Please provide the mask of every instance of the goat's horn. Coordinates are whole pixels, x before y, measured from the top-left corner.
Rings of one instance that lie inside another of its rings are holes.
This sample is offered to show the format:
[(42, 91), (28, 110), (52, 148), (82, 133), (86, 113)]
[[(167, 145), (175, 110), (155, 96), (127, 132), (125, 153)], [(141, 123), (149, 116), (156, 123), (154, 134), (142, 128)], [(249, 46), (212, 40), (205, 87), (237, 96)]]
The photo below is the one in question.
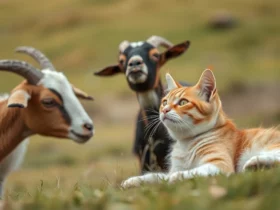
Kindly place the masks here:
[(120, 52), (124, 52), (126, 48), (130, 45), (130, 42), (126, 40), (125, 40), (121, 42), (119, 46), (119, 50)]
[(157, 47), (161, 46), (167, 48), (169, 48), (173, 46), (173, 44), (171, 42), (164, 38), (159, 36), (150, 36), (152, 37), (148, 38), (146, 42), (147, 42), (155, 47)]
[(43, 69), (49, 69), (53, 71), (55, 71), (55, 69), (54, 67), (48, 58), (40, 51), (32, 47), (24, 46), (23, 46), (16, 48), (16, 50), (14, 51), (21, 53), (25, 53), (29, 55), (35, 59), (40, 64)]
[(33, 85), (37, 85), (37, 84), (43, 76), (43, 73), (38, 70), (34, 67), (26, 62), (22, 61), (14, 60), (0, 60), (0, 71), (7, 71), (15, 73), (27, 79), (28, 83)]

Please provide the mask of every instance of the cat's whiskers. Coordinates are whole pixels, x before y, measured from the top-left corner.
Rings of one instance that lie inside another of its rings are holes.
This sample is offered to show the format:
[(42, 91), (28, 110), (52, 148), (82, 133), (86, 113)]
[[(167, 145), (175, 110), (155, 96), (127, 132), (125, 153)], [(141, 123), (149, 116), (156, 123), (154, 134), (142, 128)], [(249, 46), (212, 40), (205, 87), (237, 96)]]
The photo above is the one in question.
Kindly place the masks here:
[(177, 122), (176, 118), (178, 118), (175, 116), (177, 115), (171, 112), (168, 114), (167, 120), (171, 121), (175, 126), (176, 132), (177, 130)]
[(193, 131), (193, 127), (191, 123), (190, 125), (188, 122), (181, 118), (177, 116), (176, 115), (176, 120), (178, 120), (178, 123), (179, 121), (181, 127), (186, 128), (188, 131), (189, 133), (190, 131), (191, 135), (195, 135)]
[(147, 112), (156, 113), (154, 114), (159, 114), (159, 111), (151, 108), (146, 108), (145, 111)]
[(159, 111), (156, 110), (151, 108), (147, 108), (146, 110), (145, 108), (145, 111), (153, 113), (151, 116), (146, 117), (146, 119), (150, 119), (152, 121), (148, 122), (147, 126), (145, 126), (145, 138), (149, 132), (150, 130), (149, 138), (151, 138), (155, 133), (162, 122), (160, 121), (159, 116)]
[(154, 127), (151, 132), (149, 136), (149, 138), (153, 137), (153, 136), (157, 130), (161, 123), (161, 122), (159, 119), (156, 124), (155, 123)]
[(150, 128), (154, 126), (154, 124), (156, 124), (158, 119), (154, 119), (154, 120), (149, 121), (147, 125), (146, 124), (144, 131), (145, 129), (145, 132), (149, 130)]
[[(144, 132), (145, 132), (144, 139), (149, 133), (148, 140), (149, 142), (144, 149), (143, 153), (143, 157), (141, 160), (141, 164), (143, 164), (146, 156), (147, 152), (151, 152), (149, 153), (152, 154), (154, 150), (157, 146), (158, 145), (162, 143), (162, 141), (157, 141), (155, 142), (152, 140), (153, 136), (157, 130), (161, 123), (160, 119), (159, 121), (159, 117), (158, 114), (156, 118), (155, 116), (151, 121), (148, 121), (148, 123), (145, 127)], [(152, 163), (156, 160), (154, 160), (153, 156), (151, 156), (149, 160), (151, 166), (156, 165)], [(157, 168), (153, 168), (153, 167), (149, 169), (151, 170), (155, 170)]]
[(148, 120), (153, 120), (158, 118), (158, 115), (154, 115), (150, 116), (144, 117), (137, 122), (147, 121), (146, 120), (150, 121)]
[(183, 125), (184, 128), (186, 125), (188, 132), (190, 132), (192, 136), (195, 136), (195, 133), (193, 131), (193, 125), (188, 123), (188, 122), (185, 121), (181, 119), (181, 121), (180, 121)]
[(153, 120), (150, 122), (148, 122), (147, 127), (146, 125), (144, 130), (145, 134), (144, 137), (145, 139), (148, 134), (150, 130), (151, 131), (154, 127), (155, 126), (161, 121), (157, 118)]
[(193, 137), (195, 134), (192, 129), (193, 129), (191, 124), (190, 124), (182, 119), (178, 115), (174, 113), (170, 113), (169, 116), (170, 118), (171, 116), (171, 121), (172, 119), (174, 124), (176, 127), (176, 131), (177, 129), (177, 124), (180, 127), (182, 132), (183, 132), (183, 128), (187, 128), (188, 132), (190, 132), (190, 133)]

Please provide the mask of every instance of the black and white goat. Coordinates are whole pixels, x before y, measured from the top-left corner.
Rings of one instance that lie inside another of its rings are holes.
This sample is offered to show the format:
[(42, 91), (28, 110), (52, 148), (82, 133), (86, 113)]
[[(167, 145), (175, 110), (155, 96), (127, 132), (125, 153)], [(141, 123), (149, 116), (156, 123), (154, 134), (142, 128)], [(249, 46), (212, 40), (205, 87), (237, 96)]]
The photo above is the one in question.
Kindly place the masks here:
[[(170, 140), (167, 135), (165, 128), (161, 125), (156, 124), (154, 121), (160, 105), (161, 99), (164, 93), (164, 89), (161, 82), (159, 70), (167, 61), (184, 53), (188, 49), (190, 42), (188, 41), (175, 45), (164, 38), (157, 36), (152, 36), (145, 41), (134, 42), (124, 41), (119, 44), (119, 60), (117, 65), (109, 66), (93, 74), (100, 76), (111, 76), (120, 73), (125, 73), (129, 87), (136, 92), (140, 107), (140, 111), (137, 119), (136, 132), (133, 151), (139, 158), (141, 166), (140, 165), (142, 174), (147, 171), (166, 171), (167, 169), (166, 157), (169, 151), (170, 144)], [(160, 53), (158, 47), (161, 46), (168, 49), (162, 53)]]

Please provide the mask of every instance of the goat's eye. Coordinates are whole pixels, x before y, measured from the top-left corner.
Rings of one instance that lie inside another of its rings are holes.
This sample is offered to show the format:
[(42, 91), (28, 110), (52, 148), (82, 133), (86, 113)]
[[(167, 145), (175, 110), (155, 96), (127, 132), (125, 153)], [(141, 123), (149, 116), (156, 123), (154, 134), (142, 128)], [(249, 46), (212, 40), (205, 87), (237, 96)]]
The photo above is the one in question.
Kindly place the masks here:
[(119, 57), (119, 64), (123, 66), (125, 65), (126, 60), (126, 56), (124, 54), (120, 54)]
[(42, 99), (41, 103), (46, 107), (49, 108), (56, 106), (56, 101), (54, 99), (50, 98), (44, 98), (46, 99)]
[(151, 56), (153, 60), (158, 61), (160, 57), (161, 56), (157, 53), (153, 53)]
[(165, 106), (167, 105), (167, 100), (163, 100), (162, 105)]
[(120, 62), (119, 63), (122, 65), (124, 65), (124, 60), (122, 59), (118, 61)]
[(183, 106), (187, 104), (188, 103), (190, 102), (186, 99), (181, 99), (183, 100), (180, 100), (178, 104), (181, 106)]

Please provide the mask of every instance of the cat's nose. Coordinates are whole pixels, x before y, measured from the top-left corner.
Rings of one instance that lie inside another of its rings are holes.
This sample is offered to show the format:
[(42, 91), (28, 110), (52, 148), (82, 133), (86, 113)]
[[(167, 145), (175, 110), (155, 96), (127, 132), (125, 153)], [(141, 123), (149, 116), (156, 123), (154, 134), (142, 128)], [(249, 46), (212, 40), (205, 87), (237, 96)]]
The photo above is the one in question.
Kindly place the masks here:
[(164, 108), (162, 111), (165, 115), (167, 113), (171, 110), (168, 106), (168, 108)]

